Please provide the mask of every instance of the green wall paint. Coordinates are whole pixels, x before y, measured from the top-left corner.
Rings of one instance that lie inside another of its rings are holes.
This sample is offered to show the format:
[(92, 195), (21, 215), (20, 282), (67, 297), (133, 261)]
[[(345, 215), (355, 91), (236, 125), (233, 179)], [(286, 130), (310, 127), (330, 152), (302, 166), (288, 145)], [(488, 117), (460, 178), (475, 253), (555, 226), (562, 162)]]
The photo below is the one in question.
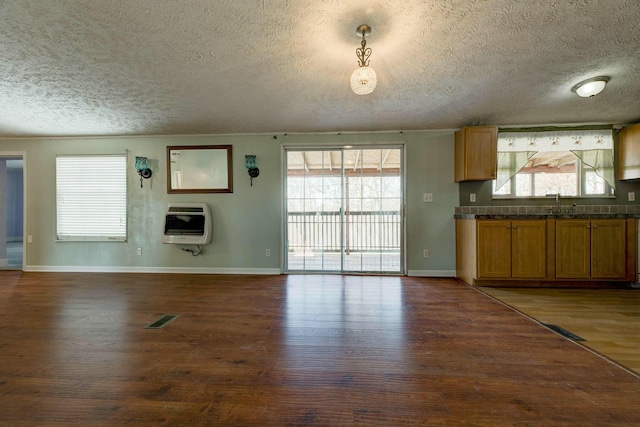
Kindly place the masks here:
[[(333, 134), (297, 134), (275, 138), (271, 135), (124, 137), (104, 138), (54, 138), (0, 139), (0, 153), (26, 151), (27, 202), (25, 232), (33, 237), (33, 243), (27, 245), (26, 269), (58, 270), (63, 269), (85, 271), (89, 269), (121, 271), (197, 270), (274, 271), (280, 270), (282, 185), (281, 160), (283, 144), (298, 146), (333, 144), (349, 145), (364, 144), (405, 143), (406, 177), (407, 270), (416, 274), (446, 274), (455, 270), (455, 241), (453, 213), (459, 201), (458, 186), (453, 179), (453, 131), (434, 132)], [(62, 154), (107, 154), (120, 153), (129, 150), (129, 229), (127, 243), (55, 242), (55, 156)], [(233, 145), (233, 194), (166, 194), (166, 145), (223, 145)], [(194, 257), (173, 245), (161, 244), (165, 208), (169, 202), (205, 202), (211, 207), (213, 221), (213, 238), (202, 256)], [(134, 156), (147, 156), (154, 176), (140, 188), (138, 176), (133, 166)], [(256, 154), (260, 174), (251, 187), (244, 162), (244, 154)], [(426, 192), (434, 193), (434, 203), (422, 203), (422, 195)], [(422, 249), (429, 249), (430, 258), (423, 258)], [(135, 255), (138, 247), (142, 248), (142, 256)], [(264, 256), (267, 248), (271, 250), (271, 257)]]

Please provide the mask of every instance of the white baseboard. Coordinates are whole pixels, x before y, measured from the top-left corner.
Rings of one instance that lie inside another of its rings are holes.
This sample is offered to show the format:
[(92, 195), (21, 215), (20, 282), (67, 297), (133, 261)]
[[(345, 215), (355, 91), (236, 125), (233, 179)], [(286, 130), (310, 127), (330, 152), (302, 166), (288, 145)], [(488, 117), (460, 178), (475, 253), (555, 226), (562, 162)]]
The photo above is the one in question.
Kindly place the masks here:
[[(137, 267), (115, 266), (53, 266), (27, 265), (23, 270), (27, 272), (75, 272), (98, 273), (152, 273), (197, 274), (225, 274), (234, 275), (238, 274), (255, 275), (281, 275), (280, 269), (258, 268), (203, 268), (181, 267)], [(407, 275), (414, 277), (456, 277), (456, 270), (409, 270)], [(2, 266), (2, 260), (0, 260), (0, 266)], [(5, 266), (8, 260), (5, 260)]]
[(7, 267), (8, 265), (8, 259), (0, 259), (0, 267)]
[(409, 270), (407, 275), (414, 277), (439, 277), (456, 278), (456, 270)]
[(29, 265), (24, 267), (24, 271), (31, 272), (75, 272), (98, 273), (164, 273), (187, 274), (235, 274), (258, 275), (281, 275), (280, 269), (254, 268), (248, 268), (244, 269), (238, 268), (201, 268), (179, 267), (135, 267), (113, 266), (37, 266)]

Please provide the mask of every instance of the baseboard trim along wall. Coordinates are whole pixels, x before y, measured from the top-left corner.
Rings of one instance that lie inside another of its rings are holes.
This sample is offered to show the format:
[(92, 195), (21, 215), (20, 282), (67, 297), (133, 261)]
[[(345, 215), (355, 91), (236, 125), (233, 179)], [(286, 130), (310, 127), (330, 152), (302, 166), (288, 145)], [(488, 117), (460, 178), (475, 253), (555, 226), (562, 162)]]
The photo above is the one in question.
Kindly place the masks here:
[(456, 270), (408, 270), (407, 275), (413, 277), (445, 277), (449, 278), (456, 277)]
[[(281, 275), (280, 269), (258, 268), (201, 268), (179, 267), (134, 267), (112, 266), (41, 266), (27, 265), (23, 270), (27, 272), (63, 272), (68, 273), (72, 272), (89, 273), (164, 273), (187, 274), (236, 274), (259, 275)], [(449, 278), (456, 277), (456, 270), (409, 270), (407, 275), (414, 277), (442, 277)]]
[(113, 266), (109, 267), (103, 266), (25, 266), (24, 271), (29, 272), (70, 272), (93, 273), (164, 273), (187, 274), (235, 274), (258, 275), (281, 275), (280, 269), (256, 268), (206, 268), (170, 267), (131, 267)]

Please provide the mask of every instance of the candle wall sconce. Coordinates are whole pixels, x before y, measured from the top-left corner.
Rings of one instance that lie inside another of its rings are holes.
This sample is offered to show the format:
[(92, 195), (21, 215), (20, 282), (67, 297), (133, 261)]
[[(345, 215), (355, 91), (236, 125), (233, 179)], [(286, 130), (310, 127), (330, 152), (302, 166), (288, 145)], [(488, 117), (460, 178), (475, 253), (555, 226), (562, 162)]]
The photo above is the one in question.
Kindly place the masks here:
[(143, 179), (149, 179), (152, 175), (152, 171), (148, 166), (146, 157), (140, 157), (136, 156), (135, 161), (135, 166), (136, 170), (140, 177), (141, 189), (143, 186)]
[(248, 173), (250, 177), (251, 187), (252, 185), (253, 178), (259, 177), (259, 172), (260, 172), (256, 165), (256, 155), (245, 155), (245, 164), (248, 170)]

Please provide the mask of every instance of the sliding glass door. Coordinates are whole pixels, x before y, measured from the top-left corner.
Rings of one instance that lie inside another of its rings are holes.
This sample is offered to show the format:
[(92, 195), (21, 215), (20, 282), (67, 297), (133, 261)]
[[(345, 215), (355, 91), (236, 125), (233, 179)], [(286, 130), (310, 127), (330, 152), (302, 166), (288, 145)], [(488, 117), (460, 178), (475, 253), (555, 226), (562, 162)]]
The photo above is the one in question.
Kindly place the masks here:
[(347, 272), (370, 273), (403, 273), (403, 224), (402, 211), (403, 201), (402, 146), (380, 148), (336, 149), (286, 149), (285, 250), (285, 272)]

